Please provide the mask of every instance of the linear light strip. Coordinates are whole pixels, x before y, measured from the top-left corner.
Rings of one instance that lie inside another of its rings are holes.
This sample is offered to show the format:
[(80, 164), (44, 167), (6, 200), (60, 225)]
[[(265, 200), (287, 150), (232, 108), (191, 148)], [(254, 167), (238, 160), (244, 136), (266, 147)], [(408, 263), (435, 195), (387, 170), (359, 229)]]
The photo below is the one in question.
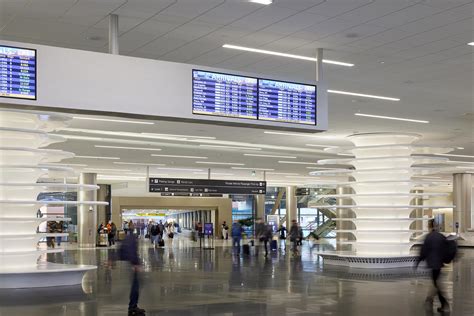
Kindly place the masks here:
[(74, 158), (87, 159), (95, 159), (112, 160), (118, 160), (121, 158), (117, 157), (113, 157), (99, 156), (74, 156)]
[(96, 145), (95, 145), (94, 147), (99, 148), (119, 149), (133, 150), (148, 151), (160, 151), (163, 149), (157, 148), (149, 148), (135, 147), (117, 146)]
[(419, 120), (411, 119), (396, 117), (384, 116), (368, 114), (358, 113), (353, 114), (356, 116), (375, 118), (384, 119), (402, 121), (413, 122), (418, 123), (422, 123), (426, 124), (430, 122), (429, 121), (423, 120)]
[(171, 134), (167, 134), (149, 133), (139, 133), (142, 135), (153, 138), (154, 137), (159, 137), (157, 138), (164, 137), (180, 137), (198, 139), (204, 139), (215, 140), (216, 138), (217, 137), (209, 136), (205, 136), (187, 135)]
[(151, 156), (156, 157), (174, 158), (194, 159), (208, 159), (208, 157), (197, 156), (193, 156), (177, 155), (167, 155), (155, 154), (151, 154)]
[(114, 162), (114, 164), (125, 165), (130, 165), (147, 166), (166, 166), (166, 164), (147, 163), (130, 162)]
[(276, 155), (258, 154), (253, 154), (245, 153), (244, 156), (259, 157), (277, 158), (291, 159), (295, 159), (298, 157), (294, 156), (290, 156)]
[(261, 171), (273, 171), (276, 169), (266, 168), (258, 168), (242, 167), (231, 167), (231, 169), (238, 170), (244, 170)]
[(474, 46), (474, 42), (471, 42), (466, 45)]
[(200, 161), (196, 161), (195, 163), (200, 164), (204, 164), (219, 165), (223, 165), (240, 166), (244, 166), (246, 165), (242, 163), (224, 162), (218, 162)]
[(294, 173), (280, 172), (269, 172), (265, 174), (268, 175), (291, 175), (295, 176), (299, 175), (298, 173)]
[(256, 147), (244, 147), (236, 146), (218, 145), (201, 144), (198, 146), (205, 148), (211, 148), (224, 149), (228, 149), (247, 150), (254, 150), (259, 151), (263, 149)]
[(467, 155), (451, 154), (435, 154), (436, 156), (440, 156), (455, 157), (470, 158), (474, 158), (474, 156), (472, 155)]
[(291, 161), (278, 161), (278, 163), (283, 164), (293, 164), (310, 165), (318, 165), (318, 163), (308, 162)]
[(106, 171), (123, 172), (130, 172), (133, 170), (125, 169), (115, 169), (99, 168), (86, 168), (83, 170), (92, 171)]
[(311, 147), (315, 147), (330, 148), (335, 148), (338, 146), (327, 145), (311, 144), (306, 144), (306, 146)]
[(205, 170), (200, 169), (184, 168), (156, 168), (154, 169), (161, 170), (165, 170), (182, 171), (188, 171), (192, 172), (194, 171), (201, 172)]
[(400, 99), (398, 98), (388, 97), (376, 95), (365, 94), (352, 92), (346, 91), (336, 90), (332, 90), (328, 89), (327, 91), (328, 93), (345, 95), (356, 96), (361, 97), (378, 99), (390, 101), (400, 101)]
[[(225, 44), (221, 47), (225, 48), (238, 50), (250, 52), (270, 55), (290, 58), (315, 62), (318, 60), (313, 57), (284, 53), (273, 51), (254, 48), (235, 45)], [(332, 64), (342, 66), (351, 67), (355, 64), (343, 62), (325, 59), (323, 59), (323, 63)]]
[(150, 125), (154, 125), (154, 123), (152, 122), (134, 121), (130, 120), (112, 119), (99, 118), (89, 117), (82, 117), (74, 116), (73, 119), (80, 120), (102, 121), (107, 122), (126, 123), (135, 124)]

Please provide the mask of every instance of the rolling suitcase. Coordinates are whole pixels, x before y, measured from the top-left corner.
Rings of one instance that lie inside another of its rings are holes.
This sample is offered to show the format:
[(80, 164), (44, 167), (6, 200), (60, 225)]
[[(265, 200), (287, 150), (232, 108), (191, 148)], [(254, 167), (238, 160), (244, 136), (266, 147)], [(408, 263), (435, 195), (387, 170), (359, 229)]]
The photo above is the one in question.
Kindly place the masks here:
[(244, 244), (242, 248), (244, 256), (245, 255), (250, 255), (250, 246), (248, 244)]
[(278, 249), (278, 247), (277, 240), (271, 240), (270, 245), (271, 252), (272, 251), (277, 251)]
[(165, 245), (165, 244), (163, 239), (160, 239), (158, 243), (159, 248), (160, 247), (164, 247)]

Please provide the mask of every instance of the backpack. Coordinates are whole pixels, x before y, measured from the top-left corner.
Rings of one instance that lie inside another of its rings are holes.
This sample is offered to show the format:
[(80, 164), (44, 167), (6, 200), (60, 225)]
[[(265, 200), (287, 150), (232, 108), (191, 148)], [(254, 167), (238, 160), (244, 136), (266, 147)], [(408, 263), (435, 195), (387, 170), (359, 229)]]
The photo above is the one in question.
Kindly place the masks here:
[(452, 262), (455, 258), (457, 253), (457, 244), (456, 240), (445, 239), (445, 244), (443, 256), (443, 263), (448, 264)]
[(150, 234), (153, 236), (155, 236), (159, 234), (160, 232), (158, 225), (153, 225), (150, 230)]

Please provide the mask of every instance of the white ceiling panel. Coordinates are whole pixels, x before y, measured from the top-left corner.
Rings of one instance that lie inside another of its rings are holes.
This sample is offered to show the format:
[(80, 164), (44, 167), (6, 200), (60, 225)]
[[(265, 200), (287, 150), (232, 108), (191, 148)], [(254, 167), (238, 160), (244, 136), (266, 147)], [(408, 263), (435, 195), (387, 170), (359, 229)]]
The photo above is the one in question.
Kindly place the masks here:
[(169, 35), (165, 35), (153, 41), (138, 49), (137, 52), (142, 53), (142, 52), (152, 54), (157, 57), (168, 52), (173, 50), (187, 43), (187, 41), (183, 39), (176, 38), (168, 36)]
[(385, 16), (379, 18), (372, 21), (373, 23), (389, 28), (400, 26), (405, 24), (411, 22), (418, 20), (422, 18), (427, 17), (440, 12), (441, 10), (436, 8), (424, 5), (414, 5), (406, 9), (400, 10)]
[(274, 41), (262, 46), (263, 49), (270, 50), (285, 52), (290, 51), (297, 48), (305, 45), (310, 43), (310, 41), (304, 39), (292, 37), (286, 37), (288, 38), (284, 38)]
[(139, 31), (135, 29), (120, 36), (119, 43), (119, 47), (120, 51), (124, 53), (124, 54), (135, 51), (137, 47), (141, 47), (154, 40), (156, 36), (148, 33), (144, 33)]
[(173, 61), (184, 62), (188, 62), (193, 59), (199, 57), (199, 56), (217, 48), (221, 47), (221, 45), (211, 40), (203, 40), (199, 41), (195, 41), (178, 48), (178, 49), (172, 51), (163, 56), (165, 58), (177, 58)]
[(265, 8), (262, 6), (254, 3), (250, 3), (246, 1), (227, 1), (222, 4), (206, 12), (198, 17), (198, 20), (204, 22), (221, 24), (226, 25), (231, 23), (237, 19), (239, 19), (256, 11)]
[(246, 28), (254, 30), (259, 30), (269, 26), (270, 25), (277, 22), (289, 17), (297, 13), (298, 11), (291, 9), (275, 6), (267, 6), (234, 22), (230, 25), (234, 26)]
[[(121, 34), (130, 30), (139, 25), (143, 20), (141, 19), (122, 16), (119, 21), (119, 33)], [(109, 19), (110, 18), (106, 17), (99, 22), (94, 25), (95, 28), (103, 29), (108, 30), (109, 24)]]
[(226, 49), (222, 48), (218, 48), (199, 56), (194, 59), (190, 61), (194, 64), (211, 66), (216, 64), (221, 63), (230, 58), (239, 54), (240, 54), (240, 52), (233, 50)]
[(460, 5), (469, 3), (473, 3), (473, 1), (471, 0), (454, 0), (450, 1), (442, 0), (423, 0), (423, 4), (437, 8), (444, 9), (448, 9), (454, 7), (456, 7)]
[(265, 45), (265, 44), (273, 42), (284, 37), (282, 34), (275, 33), (263, 31), (259, 31), (238, 39), (238, 42), (234, 44), (253, 47), (259, 47)]
[(310, 8), (314, 7), (323, 3), (327, 1), (328, 0), (296, 0), (298, 1), (292, 0), (277, 0), (279, 1), (275, 1), (275, 5), (278, 6), (288, 8), (295, 10), (307, 10)]
[(359, 38), (363, 38), (386, 31), (386, 28), (372, 24), (368, 23), (369, 24), (364, 24), (345, 30), (344, 31), (324, 38), (323, 41), (328, 43), (335, 44), (344, 44), (349, 43), (354, 41), (354, 37)]
[(330, 0), (315, 6), (317, 7), (309, 8), (307, 11), (315, 14), (322, 15), (329, 17), (335, 17), (356, 9), (362, 7), (366, 6), (374, 2), (374, 0), (355, 0), (351, 1), (339, 0)]
[(302, 12), (291, 16), (283, 20), (270, 25), (266, 28), (264, 30), (278, 33), (288, 35), (304, 29), (328, 19), (327, 17), (305, 12)]
[(180, 26), (168, 33), (169, 37), (180, 39), (184, 40), (188, 42), (189, 41), (195, 40), (208, 34), (222, 27), (219, 25), (201, 22), (190, 22)]
[(193, 0), (182, 0), (180, 1), (176, 1), (176, 3), (163, 11), (162, 13), (166, 15), (176, 16), (178, 17), (195, 18), (217, 7), (225, 2), (224, 0), (201, 0), (197, 1)]
[(413, 7), (417, 1), (408, 1), (378, 0), (379, 1), (374, 1), (366, 6), (360, 7), (338, 16), (339, 18), (350, 21), (355, 21), (359, 23), (362, 23), (374, 20), (405, 9), (411, 9), (412, 5)]
[(117, 14), (122, 17), (123, 16), (131, 18), (147, 19), (153, 16), (175, 3), (175, 0), (129, 0), (118, 9), (112, 13)]

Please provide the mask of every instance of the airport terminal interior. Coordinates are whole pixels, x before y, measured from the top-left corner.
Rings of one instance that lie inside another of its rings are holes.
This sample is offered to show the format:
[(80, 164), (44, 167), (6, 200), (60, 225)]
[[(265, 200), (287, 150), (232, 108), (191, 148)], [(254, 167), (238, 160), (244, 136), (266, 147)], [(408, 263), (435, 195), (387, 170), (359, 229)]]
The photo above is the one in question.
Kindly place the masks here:
[(406, 316), (437, 315), (474, 316), (474, 0), (0, 0), (0, 315), (184, 315), (263, 315)]

